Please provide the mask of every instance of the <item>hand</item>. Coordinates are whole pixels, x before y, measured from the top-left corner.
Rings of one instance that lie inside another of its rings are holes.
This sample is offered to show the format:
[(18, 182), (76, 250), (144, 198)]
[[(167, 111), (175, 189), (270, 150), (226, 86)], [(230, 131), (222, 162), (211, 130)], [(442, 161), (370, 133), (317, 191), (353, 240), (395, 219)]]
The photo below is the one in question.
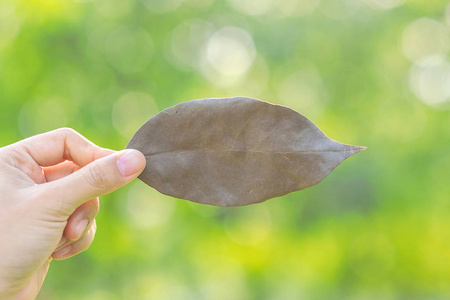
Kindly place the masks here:
[(111, 192), (129, 182), (140, 174), (145, 166), (145, 157), (137, 150), (126, 150), (118, 152), (98, 147), (71, 129), (60, 129), (32, 137), (0, 149), (0, 299), (34, 299), (40, 290), (52, 259), (65, 259), (86, 250), (92, 243), (96, 229), (95, 217), (99, 208), (98, 196)]

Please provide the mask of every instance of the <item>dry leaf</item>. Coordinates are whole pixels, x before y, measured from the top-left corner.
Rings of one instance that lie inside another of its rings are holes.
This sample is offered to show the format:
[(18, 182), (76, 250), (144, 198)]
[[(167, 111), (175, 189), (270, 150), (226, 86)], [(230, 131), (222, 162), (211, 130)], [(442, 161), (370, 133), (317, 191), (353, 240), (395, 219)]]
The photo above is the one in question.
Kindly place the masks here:
[(167, 195), (200, 203), (222, 206), (238, 206), (261, 202), (271, 198), (281, 196), (317, 184), (345, 159), (366, 148), (342, 144), (330, 139), (312, 122), (302, 115), (288, 108), (249, 98), (237, 97), (224, 99), (206, 99), (190, 101), (165, 109), (146, 122), (134, 135), (126, 147), (140, 150), (147, 158), (147, 167), (139, 178), (162, 193)]

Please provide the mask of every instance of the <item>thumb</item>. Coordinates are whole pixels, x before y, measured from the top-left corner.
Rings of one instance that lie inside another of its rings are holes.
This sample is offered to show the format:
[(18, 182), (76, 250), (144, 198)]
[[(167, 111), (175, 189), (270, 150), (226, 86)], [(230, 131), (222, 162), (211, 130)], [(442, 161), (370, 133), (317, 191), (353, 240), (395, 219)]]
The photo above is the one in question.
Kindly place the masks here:
[(120, 151), (92, 162), (75, 172), (59, 180), (53, 181), (45, 184), (46, 193), (51, 192), (51, 195), (46, 195), (49, 200), (53, 199), (56, 201), (49, 201), (52, 206), (56, 204), (60, 208), (62, 204), (63, 211), (69, 210), (68, 213), (72, 213), (78, 206), (92, 198), (109, 193), (119, 188), (137, 177), (144, 169), (146, 164), (146, 160), (143, 154), (135, 149)]

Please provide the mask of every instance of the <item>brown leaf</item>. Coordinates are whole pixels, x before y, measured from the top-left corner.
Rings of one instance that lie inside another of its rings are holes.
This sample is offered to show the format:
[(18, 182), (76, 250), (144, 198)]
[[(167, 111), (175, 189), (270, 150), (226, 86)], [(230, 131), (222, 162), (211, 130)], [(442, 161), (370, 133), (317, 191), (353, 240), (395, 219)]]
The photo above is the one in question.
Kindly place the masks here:
[(345, 159), (366, 148), (342, 144), (330, 139), (312, 122), (300, 114), (288, 108), (249, 98), (237, 97), (224, 99), (202, 99), (179, 104), (164, 110), (147, 121), (134, 135), (126, 147), (140, 150), (147, 158), (147, 167), (139, 178), (152, 187), (164, 194), (201, 203), (222, 206), (238, 206), (261, 202), (271, 198), (281, 196), (317, 184)]

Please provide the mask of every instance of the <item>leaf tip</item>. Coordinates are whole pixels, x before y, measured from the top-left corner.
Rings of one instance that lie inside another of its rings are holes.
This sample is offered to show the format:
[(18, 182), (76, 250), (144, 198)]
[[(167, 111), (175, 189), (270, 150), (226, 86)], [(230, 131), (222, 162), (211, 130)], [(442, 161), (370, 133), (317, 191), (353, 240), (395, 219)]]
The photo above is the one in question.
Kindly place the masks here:
[(365, 150), (368, 148), (364, 146), (357, 146), (349, 144), (342, 144), (343, 146), (343, 151), (348, 152), (349, 155), (352, 155)]
[(353, 154), (355, 154), (362, 151), (366, 150), (368, 148), (365, 146), (354, 146), (352, 145)]

